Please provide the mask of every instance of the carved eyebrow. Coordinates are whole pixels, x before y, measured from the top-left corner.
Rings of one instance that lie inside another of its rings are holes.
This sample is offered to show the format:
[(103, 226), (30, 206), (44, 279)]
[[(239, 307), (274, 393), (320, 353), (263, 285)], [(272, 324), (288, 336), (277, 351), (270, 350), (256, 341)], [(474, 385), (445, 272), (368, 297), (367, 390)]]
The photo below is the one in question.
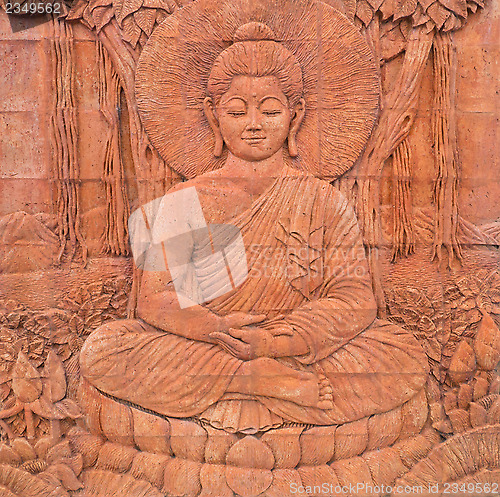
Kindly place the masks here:
[(279, 98), (277, 96), (271, 95), (267, 95), (269, 96), (265, 96), (259, 101), (259, 105), (263, 103), (264, 103), (265, 100), (271, 99), (276, 100), (282, 104), (282, 105), (286, 105), (286, 102), (284, 102)]
[(245, 106), (247, 104), (246, 100), (243, 97), (239, 96), (232, 96), (225, 100), (221, 101), (221, 103), (225, 104), (229, 103), (233, 100), (238, 100), (242, 102)]

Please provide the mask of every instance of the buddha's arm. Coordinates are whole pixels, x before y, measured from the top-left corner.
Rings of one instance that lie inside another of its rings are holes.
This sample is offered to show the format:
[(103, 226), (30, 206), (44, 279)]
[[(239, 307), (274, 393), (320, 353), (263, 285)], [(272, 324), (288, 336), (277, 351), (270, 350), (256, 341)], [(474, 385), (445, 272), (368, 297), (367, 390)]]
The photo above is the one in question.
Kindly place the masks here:
[(186, 308), (181, 308), (172, 282), (172, 278), (168, 269), (161, 271), (145, 271), (142, 278), (137, 311), (140, 318), (149, 324), (165, 331), (194, 340), (216, 343), (209, 335), (215, 331), (226, 332), (229, 328), (257, 323), (263, 320), (266, 316), (256, 315), (250, 315), (243, 313), (234, 313), (224, 316), (217, 315), (204, 306), (195, 304)]
[[(213, 342), (207, 335), (219, 326), (217, 316), (205, 307), (197, 305), (183, 309), (180, 308), (178, 300), (168, 268), (166, 271), (145, 271), (142, 278), (138, 306), (138, 316), (151, 325), (166, 331), (192, 339)], [(201, 322), (205, 325), (200, 327)]]
[(325, 232), (324, 265), (325, 278), (320, 290), (317, 299), (309, 301), (292, 312), (283, 321), (308, 344), (308, 353), (297, 358), (306, 363), (315, 362), (329, 355), (341, 347), (371, 324), (376, 316), (376, 305), (372, 290), (371, 281), (360, 233), (354, 213), (343, 198), (338, 203), (325, 221), (325, 225), (330, 227)]

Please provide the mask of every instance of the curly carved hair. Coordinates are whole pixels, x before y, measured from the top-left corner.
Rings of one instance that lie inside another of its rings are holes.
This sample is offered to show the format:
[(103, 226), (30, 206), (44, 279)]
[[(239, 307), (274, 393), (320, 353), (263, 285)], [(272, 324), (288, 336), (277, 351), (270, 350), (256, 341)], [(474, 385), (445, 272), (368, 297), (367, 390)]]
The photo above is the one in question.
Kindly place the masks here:
[(207, 88), (210, 95), (217, 104), (222, 95), (228, 91), (234, 77), (240, 75), (259, 77), (274, 76), (279, 80), (282, 90), (292, 108), (302, 96), (303, 90), (302, 70), (294, 55), (286, 48), (275, 40), (274, 32), (265, 24), (257, 22), (251, 22), (239, 27), (234, 36), (234, 43), (217, 56), (210, 73)]

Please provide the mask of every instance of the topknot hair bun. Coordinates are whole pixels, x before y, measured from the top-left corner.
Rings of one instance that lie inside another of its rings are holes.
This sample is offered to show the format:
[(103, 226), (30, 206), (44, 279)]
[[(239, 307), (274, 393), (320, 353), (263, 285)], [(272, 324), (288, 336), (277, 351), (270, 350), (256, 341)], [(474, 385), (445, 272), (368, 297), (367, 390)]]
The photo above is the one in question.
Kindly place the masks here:
[(250, 22), (239, 27), (236, 31), (233, 38), (234, 42), (255, 41), (275, 41), (275, 35), (272, 29), (265, 24), (260, 22)]

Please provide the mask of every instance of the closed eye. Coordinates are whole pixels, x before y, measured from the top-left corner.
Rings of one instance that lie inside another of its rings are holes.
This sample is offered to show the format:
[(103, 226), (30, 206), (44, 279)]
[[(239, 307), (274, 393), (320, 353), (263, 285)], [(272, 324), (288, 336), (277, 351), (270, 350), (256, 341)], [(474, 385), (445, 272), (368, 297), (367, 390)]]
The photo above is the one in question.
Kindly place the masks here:
[(246, 115), (245, 114), (245, 112), (241, 111), (230, 111), (232, 112), (228, 112), (228, 114), (234, 117), (238, 117)]
[(267, 111), (263, 111), (264, 114), (270, 116), (275, 116), (281, 114), (281, 111), (279, 110), (272, 110)]

